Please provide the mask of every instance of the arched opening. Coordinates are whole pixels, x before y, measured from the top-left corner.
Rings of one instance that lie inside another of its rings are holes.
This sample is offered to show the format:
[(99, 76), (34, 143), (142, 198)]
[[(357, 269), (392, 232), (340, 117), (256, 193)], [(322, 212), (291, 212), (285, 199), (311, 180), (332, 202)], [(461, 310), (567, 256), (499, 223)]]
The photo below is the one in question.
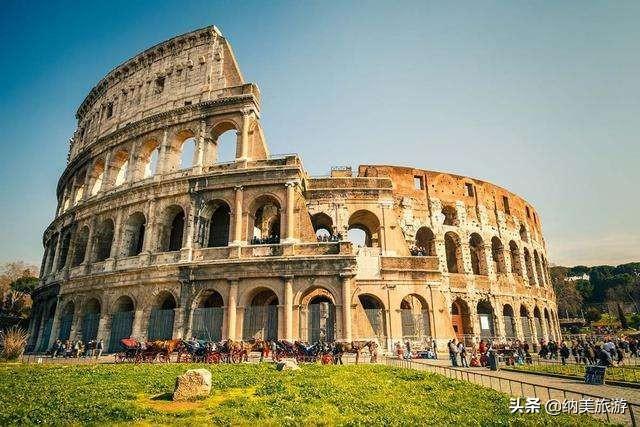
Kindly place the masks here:
[(480, 329), (480, 336), (484, 338), (490, 338), (495, 335), (494, 314), (493, 308), (488, 300), (480, 300), (477, 305), (477, 310)]
[(104, 174), (105, 166), (104, 160), (100, 160), (95, 163), (91, 172), (90, 183), (90, 196), (94, 196), (101, 190), (103, 183)]
[(466, 302), (460, 298), (458, 298), (451, 304), (451, 316), (452, 326), (458, 340), (466, 343), (467, 336), (473, 333), (470, 318), (470, 313), (469, 308)]
[(185, 214), (183, 208), (177, 205), (172, 205), (165, 208), (162, 218), (163, 220), (160, 225), (160, 243), (159, 248), (160, 252), (166, 252), (177, 251), (182, 248), (183, 236), (185, 220)]
[(538, 307), (534, 307), (534, 325), (536, 333), (537, 339), (539, 340), (543, 338), (542, 325), (541, 313)]
[(503, 318), (505, 330), (505, 338), (507, 339), (516, 340), (516, 334), (514, 312), (512, 306), (506, 303), (503, 308)]
[(416, 236), (415, 247), (418, 255), (429, 256), (436, 256), (436, 249), (435, 236), (431, 229), (427, 227), (422, 227), (417, 230)]
[(76, 176), (75, 180), (76, 184), (75, 183), (74, 189), (73, 204), (76, 205), (81, 201), (85, 194), (85, 183), (87, 171), (86, 169)]
[(457, 225), (457, 214), (456, 209), (454, 206), (450, 205), (446, 205), (442, 207), (442, 211), (441, 212), (444, 217), (443, 224), (444, 225), (453, 226)]
[(82, 342), (87, 343), (96, 339), (97, 335), (101, 312), (101, 305), (98, 299), (92, 298), (86, 302), (83, 313), (82, 330)]
[(45, 312), (43, 328), (39, 352), (46, 352), (49, 348), (49, 343), (57, 304), (55, 300), (50, 302), (48, 308)]
[(527, 308), (523, 305), (521, 305), (520, 310), (520, 317), (524, 340), (530, 342), (532, 341), (532, 332), (531, 325), (529, 319), (529, 313)]
[(493, 264), (494, 270), (497, 274), (501, 274), (506, 273), (506, 268), (504, 254), (504, 248), (502, 243), (500, 239), (496, 236), (494, 236), (491, 241), (492, 260)]
[(194, 337), (200, 340), (214, 341), (217, 342), (222, 340), (222, 327), (224, 312), (223, 308), (224, 304), (222, 296), (217, 291), (208, 291), (202, 295), (198, 302), (198, 306), (193, 313), (193, 322), (192, 333)]
[(148, 339), (152, 341), (155, 340), (167, 340), (172, 339), (175, 314), (175, 310), (177, 306), (174, 296), (169, 291), (163, 291), (156, 297), (155, 302), (151, 311), (148, 327)]
[(326, 214), (321, 212), (311, 216), (311, 221), (318, 241), (330, 241), (334, 233), (332, 220), (330, 216)]
[(410, 294), (403, 298), (400, 305), (402, 329), (403, 342), (409, 340), (413, 342), (425, 342), (431, 335), (430, 319), (429, 314), (428, 305), (424, 298), (418, 295)]
[(72, 268), (78, 266), (84, 262), (85, 258), (89, 235), (89, 230), (88, 226), (84, 226), (76, 233), (73, 252)]
[(60, 321), (60, 325), (58, 337), (61, 341), (69, 340), (74, 317), (75, 307), (74, 303), (70, 301), (65, 305), (61, 314)]
[(550, 339), (554, 339), (554, 335), (555, 335), (552, 328), (551, 320), (549, 312), (547, 308), (544, 308), (544, 319), (548, 333), (549, 340)]
[(111, 256), (111, 251), (114, 235), (114, 224), (112, 219), (105, 219), (98, 227), (95, 235), (94, 244), (94, 260), (98, 262), (103, 261)]
[(329, 295), (323, 293), (312, 297), (309, 301), (308, 307), (308, 343), (314, 343), (320, 341), (327, 342), (331, 342), (335, 341), (336, 313), (334, 302)]
[(526, 273), (528, 278), (529, 284), (529, 285), (533, 285), (536, 283), (535, 280), (535, 276), (532, 264), (532, 262), (530, 254), (528, 250), (525, 246), (524, 251), (524, 257)]
[(255, 339), (259, 338), (267, 340), (276, 340), (278, 337), (278, 305), (279, 303), (277, 295), (272, 291), (268, 289), (263, 289), (255, 294), (245, 309), (243, 327), (243, 339)]
[(476, 233), (472, 233), (470, 237), (469, 243), (470, 257), (472, 270), (473, 274), (478, 275), (487, 275), (486, 260), (484, 249), (484, 244), (483, 240), (480, 235)]
[(114, 186), (119, 186), (125, 183), (127, 177), (127, 173), (129, 165), (129, 153), (124, 150), (119, 150), (114, 156), (112, 161), (112, 165), (115, 175)]
[(180, 169), (187, 169), (193, 167), (196, 163), (196, 158), (197, 142), (195, 138), (191, 137), (183, 141), (181, 148)]
[(209, 163), (225, 163), (234, 162), (237, 157), (239, 133), (232, 122), (224, 122), (219, 124), (214, 128), (213, 137), (213, 148), (212, 157)]
[(56, 269), (59, 271), (64, 268), (67, 262), (67, 259), (70, 246), (71, 238), (71, 231), (67, 230), (63, 232), (62, 237), (60, 248), (60, 253), (58, 259), (58, 264)]
[(510, 255), (511, 267), (511, 272), (523, 278), (523, 273), (522, 268), (519, 249), (516, 243), (512, 239), (509, 244)]
[(383, 346), (387, 347), (387, 336), (386, 313), (384, 305), (381, 300), (374, 296), (368, 294), (358, 295), (358, 299), (362, 308), (362, 312), (358, 309), (357, 324), (360, 339), (375, 339)]
[(449, 273), (463, 273), (463, 268), (462, 255), (460, 241), (458, 235), (452, 232), (447, 232), (444, 239), (445, 245), (446, 260), (447, 264), (447, 269)]
[(141, 212), (137, 212), (129, 216), (129, 217), (125, 223), (122, 236), (122, 242), (120, 255), (126, 257), (139, 255), (142, 251), (144, 246), (144, 239), (146, 223), (145, 215)]
[(353, 213), (350, 217), (348, 223), (348, 239), (355, 247), (380, 247), (380, 224), (376, 215), (368, 210), (360, 210)]
[(522, 241), (527, 242), (528, 242), (528, 236), (526, 228), (524, 224), (521, 224), (519, 230), (519, 234)]
[(543, 274), (542, 268), (539, 255), (538, 254), (537, 250), (534, 250), (533, 255), (534, 253), (534, 263), (537, 276), (538, 280), (538, 285), (540, 286), (544, 286), (545, 282), (545, 278)]
[(121, 348), (120, 341), (122, 339), (131, 337), (133, 322), (135, 313), (134, 308), (134, 303), (131, 297), (124, 295), (117, 299), (114, 305), (114, 311), (111, 318), (111, 328), (108, 352), (113, 352), (117, 351)]
[(551, 282), (549, 274), (547, 261), (544, 256), (544, 255), (541, 254), (541, 261), (543, 273), (544, 281), (545, 279), (545, 283), (548, 287), (551, 283)]
[(152, 177), (158, 173), (158, 169), (160, 145), (157, 140), (148, 140), (141, 146), (138, 158), (138, 164), (136, 170), (136, 179), (144, 179)]
[(50, 274), (54, 267), (53, 265), (55, 257), (55, 252), (57, 245), (57, 243), (59, 236), (58, 234), (54, 234), (50, 239), (47, 245), (47, 253), (45, 267), (45, 274)]
[(253, 230), (251, 244), (278, 244), (280, 241), (280, 230), (281, 226), (280, 205), (276, 200), (268, 196), (264, 196), (258, 198), (253, 204), (254, 208), (251, 210), (253, 221)]
[(221, 247), (228, 246), (229, 241), (230, 219), (230, 208), (225, 202), (219, 201), (212, 201), (207, 204), (207, 208), (205, 210), (204, 226), (206, 227), (206, 237), (207, 247)]

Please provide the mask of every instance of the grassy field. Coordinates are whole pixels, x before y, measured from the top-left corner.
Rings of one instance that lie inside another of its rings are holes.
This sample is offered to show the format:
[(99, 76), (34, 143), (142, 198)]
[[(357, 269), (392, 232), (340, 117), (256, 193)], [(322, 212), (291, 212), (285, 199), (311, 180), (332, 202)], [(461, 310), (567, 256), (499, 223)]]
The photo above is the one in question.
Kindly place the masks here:
[(0, 425), (44, 423), (48, 424), (113, 423), (167, 424), (278, 425), (307, 425), (312, 424), (335, 425), (401, 425), (506, 425), (557, 424), (576, 425), (592, 424), (595, 420), (568, 416), (554, 417), (546, 415), (511, 415), (508, 408), (508, 397), (492, 390), (428, 373), (377, 365), (341, 366), (307, 365), (297, 371), (277, 372), (271, 364), (217, 365), (204, 366), (213, 373), (213, 393), (208, 399), (175, 404), (170, 398), (176, 376), (197, 365), (172, 364), (160, 365), (62, 365), (50, 366), (1, 364), (0, 369)]
[[(578, 364), (571, 364), (563, 365), (559, 363), (543, 363), (531, 365), (518, 365), (510, 367), (518, 370), (565, 375), (572, 376), (578, 378), (584, 378), (585, 372), (585, 366)], [(640, 383), (640, 367), (636, 366), (626, 366), (621, 366), (608, 367), (605, 372), (605, 380), (616, 381), (621, 381), (635, 383)]]

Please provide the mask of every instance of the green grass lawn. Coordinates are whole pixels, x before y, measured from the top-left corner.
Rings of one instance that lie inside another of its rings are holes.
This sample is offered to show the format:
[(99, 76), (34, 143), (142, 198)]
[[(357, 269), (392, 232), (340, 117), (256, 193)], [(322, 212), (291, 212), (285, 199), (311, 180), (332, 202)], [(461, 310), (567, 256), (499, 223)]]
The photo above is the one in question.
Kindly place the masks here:
[(429, 373), (377, 365), (341, 366), (306, 365), (297, 371), (277, 372), (272, 364), (206, 365), (213, 375), (213, 392), (209, 398), (195, 402), (174, 403), (168, 399), (173, 387), (176, 376), (197, 365), (172, 364), (116, 365), (0, 365), (0, 425), (45, 423), (49, 424), (112, 423), (170, 424), (297, 425), (321, 424), (360, 425), (380, 424), (405, 425), (468, 425), (593, 424), (594, 419), (565, 416), (557, 417), (529, 414), (511, 415), (508, 408), (509, 397), (492, 390)]
[[(551, 363), (543, 364), (525, 365), (518, 365), (510, 367), (518, 370), (565, 375), (572, 376), (578, 378), (584, 378), (585, 372), (585, 366), (580, 364), (571, 364), (563, 365), (559, 363)], [(640, 383), (640, 367), (636, 366), (623, 366), (606, 367), (605, 376), (605, 380), (616, 381), (622, 381), (634, 383)]]

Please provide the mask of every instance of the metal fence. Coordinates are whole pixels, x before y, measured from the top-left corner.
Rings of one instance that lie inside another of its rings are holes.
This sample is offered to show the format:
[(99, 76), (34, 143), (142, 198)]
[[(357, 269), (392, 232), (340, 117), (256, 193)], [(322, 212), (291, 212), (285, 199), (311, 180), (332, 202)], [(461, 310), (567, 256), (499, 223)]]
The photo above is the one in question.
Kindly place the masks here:
[[(416, 361), (385, 357), (383, 362), (390, 366), (426, 371), (442, 375), (449, 378), (466, 381), (502, 392), (512, 397), (521, 398), (529, 397), (538, 398), (542, 404), (552, 399), (561, 401), (571, 399), (592, 399), (596, 400), (607, 399), (603, 396), (536, 384), (525, 381), (504, 378), (479, 371), (442, 366)], [(640, 414), (640, 404), (635, 402), (627, 402), (628, 406), (625, 412), (621, 414), (606, 413), (602, 414), (589, 414), (595, 417), (614, 423), (636, 426), (636, 415)]]
[(222, 326), (224, 313), (224, 309), (221, 307), (212, 307), (208, 308), (198, 308), (194, 310), (193, 317), (193, 324), (192, 333), (197, 339), (211, 341), (220, 341), (222, 338)]
[(165, 340), (172, 339), (173, 333), (173, 328), (175, 313), (173, 309), (167, 309), (163, 310), (155, 309), (151, 311), (148, 328), (148, 340)]
[[(538, 372), (572, 376), (584, 378), (586, 364), (568, 362), (564, 365), (560, 360), (536, 358), (538, 359), (532, 359), (532, 363), (528, 365), (517, 365), (513, 368), (525, 371), (531, 370)], [(640, 366), (634, 365), (621, 366), (615, 366), (607, 367), (605, 371), (605, 381), (616, 381), (640, 383)], [(527, 368), (532, 367), (536, 369)]]
[(111, 329), (108, 352), (114, 352), (121, 349), (120, 340), (124, 338), (129, 338), (131, 335), (134, 316), (134, 311), (125, 311), (123, 312), (117, 312), (112, 316), (111, 325)]

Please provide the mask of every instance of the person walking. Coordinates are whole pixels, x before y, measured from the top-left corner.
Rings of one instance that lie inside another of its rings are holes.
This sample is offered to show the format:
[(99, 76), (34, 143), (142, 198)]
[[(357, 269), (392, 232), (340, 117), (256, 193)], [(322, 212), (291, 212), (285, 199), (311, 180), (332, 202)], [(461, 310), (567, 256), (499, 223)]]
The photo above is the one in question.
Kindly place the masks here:
[(563, 343), (560, 350), (560, 354), (562, 365), (566, 365), (568, 359), (571, 353), (569, 349), (566, 344), (567, 343)]
[(453, 367), (457, 367), (458, 366), (457, 361), (457, 357), (458, 349), (454, 339), (453, 339), (448, 342), (448, 349), (451, 362), (451, 363)]
[(103, 339), (99, 339), (97, 343), (96, 344), (95, 358), (97, 359), (102, 355), (104, 347)]
[(463, 367), (469, 367), (468, 362), (466, 358), (466, 348), (463, 342), (459, 342), (457, 346), (460, 358), (462, 368)]

